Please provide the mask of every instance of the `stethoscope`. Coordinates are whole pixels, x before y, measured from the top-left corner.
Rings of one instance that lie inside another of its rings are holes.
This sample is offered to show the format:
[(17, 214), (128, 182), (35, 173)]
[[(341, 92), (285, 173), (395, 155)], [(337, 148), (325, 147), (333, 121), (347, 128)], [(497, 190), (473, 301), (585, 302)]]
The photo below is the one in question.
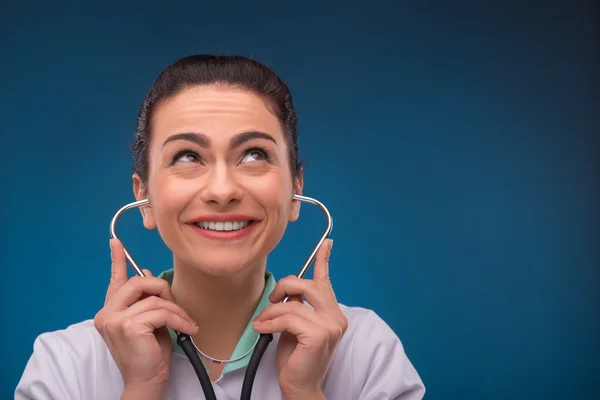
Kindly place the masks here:
[[(176, 331), (177, 342), (191, 363), (197, 375), (204, 393), (207, 400), (216, 400), (216, 396), (206, 370), (198, 354), (211, 362), (219, 364), (230, 364), (239, 361), (252, 354), (244, 377), (240, 400), (250, 400), (254, 380), (261, 359), (268, 345), (273, 339), (273, 334), (260, 334), (256, 341), (250, 350), (241, 356), (231, 360), (221, 360), (213, 358), (203, 353), (195, 344), (190, 336)], [(321, 246), (331, 233), (333, 224), (331, 214), (324, 204), (313, 198), (294, 194), (294, 199), (318, 206), (325, 215), (327, 220), (327, 227), (317, 244), (296, 277), (303, 278)], [(121, 215), (128, 210), (149, 204), (149, 199), (144, 199), (127, 204), (117, 211), (110, 224), (110, 232), (111, 238), (118, 238), (116, 231), (116, 224)], [(123, 245), (124, 254), (138, 276), (146, 276)], [(286, 303), (290, 299), (286, 297), (281, 302)]]

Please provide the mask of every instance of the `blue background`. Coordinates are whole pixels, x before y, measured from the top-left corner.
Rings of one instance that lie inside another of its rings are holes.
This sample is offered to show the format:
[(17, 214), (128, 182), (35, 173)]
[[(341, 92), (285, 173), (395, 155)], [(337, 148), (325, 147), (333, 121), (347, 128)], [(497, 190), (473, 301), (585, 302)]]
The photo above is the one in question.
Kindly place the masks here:
[[(291, 86), (299, 118), (300, 152), (306, 163), (305, 194), (321, 199), (334, 215), (332, 277), (340, 303), (374, 309), (396, 331), (426, 385), (429, 399), (596, 398), (600, 389), (600, 292), (599, 43), (598, 8), (591, 2), (450, 2), (373, 1), (358, 6), (347, 2), (228, 2), (124, 5), (117, 2), (40, 3), (14, 2), (0, 10), (0, 84), (2, 200), (1, 263), (3, 267), (0, 398), (11, 398), (37, 335), (92, 317), (102, 305), (109, 276), (108, 223), (116, 209), (132, 200), (130, 148), (138, 107), (157, 74), (177, 57), (200, 52), (239, 53), (266, 62)], [(325, 224), (318, 210), (304, 205), (301, 221), (292, 224), (268, 265), (278, 277), (297, 272)], [(156, 233), (143, 230), (138, 212), (123, 216), (120, 236), (141, 264), (157, 273), (170, 266), (170, 256)]]

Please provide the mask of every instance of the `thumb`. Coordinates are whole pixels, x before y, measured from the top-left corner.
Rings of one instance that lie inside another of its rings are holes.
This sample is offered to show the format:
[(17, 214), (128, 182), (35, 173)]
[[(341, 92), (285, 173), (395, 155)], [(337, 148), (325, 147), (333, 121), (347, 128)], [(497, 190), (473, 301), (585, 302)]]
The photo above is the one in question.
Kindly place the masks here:
[(331, 250), (333, 243), (333, 239), (326, 239), (322, 244), (318, 251), (316, 255), (314, 270), (313, 275), (313, 280), (317, 281), (320, 280), (325, 280), (329, 281), (329, 261)]
[(126, 258), (123, 246), (119, 239), (114, 238), (110, 240), (111, 258), (111, 276), (105, 303), (108, 303), (112, 297), (128, 280), (127, 271)]

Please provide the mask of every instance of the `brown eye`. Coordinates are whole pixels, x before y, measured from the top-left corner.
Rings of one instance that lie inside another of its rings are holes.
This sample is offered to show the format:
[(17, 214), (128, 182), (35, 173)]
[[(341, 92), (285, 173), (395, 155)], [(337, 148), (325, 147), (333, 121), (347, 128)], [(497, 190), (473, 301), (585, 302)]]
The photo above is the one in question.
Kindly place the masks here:
[(195, 152), (187, 150), (183, 150), (177, 153), (176, 153), (172, 160), (171, 165), (173, 165), (180, 162), (187, 163), (200, 161), (198, 156)]
[(245, 154), (242, 160), (242, 163), (254, 162), (257, 161), (268, 160), (268, 157), (265, 151), (260, 149), (249, 149)]

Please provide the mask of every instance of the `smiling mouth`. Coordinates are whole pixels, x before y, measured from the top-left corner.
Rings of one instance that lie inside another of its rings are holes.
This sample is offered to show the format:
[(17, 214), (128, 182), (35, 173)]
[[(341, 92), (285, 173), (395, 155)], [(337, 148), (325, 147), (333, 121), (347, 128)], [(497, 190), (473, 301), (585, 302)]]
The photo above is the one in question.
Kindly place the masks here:
[(255, 220), (248, 220), (244, 221), (238, 221), (216, 222), (209, 221), (197, 222), (193, 224), (202, 229), (210, 231), (222, 231), (227, 232), (238, 231), (246, 228), (256, 222)]

